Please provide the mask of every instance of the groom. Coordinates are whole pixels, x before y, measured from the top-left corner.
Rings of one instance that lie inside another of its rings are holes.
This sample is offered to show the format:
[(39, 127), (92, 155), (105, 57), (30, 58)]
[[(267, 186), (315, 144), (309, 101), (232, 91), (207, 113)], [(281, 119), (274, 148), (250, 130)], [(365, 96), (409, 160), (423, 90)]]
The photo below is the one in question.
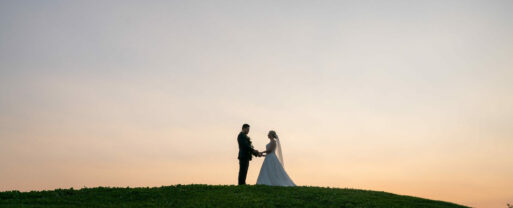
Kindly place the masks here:
[(238, 181), (238, 185), (245, 185), (246, 183), (246, 178), (249, 165), (249, 161), (252, 159), (252, 155), (258, 156), (256, 157), (262, 156), (258, 151), (254, 149), (250, 139), (247, 135), (249, 132), (250, 128), (249, 124), (243, 124), (241, 132), (239, 134), (237, 139), (239, 148), (239, 152), (238, 157), (240, 166), (239, 169)]

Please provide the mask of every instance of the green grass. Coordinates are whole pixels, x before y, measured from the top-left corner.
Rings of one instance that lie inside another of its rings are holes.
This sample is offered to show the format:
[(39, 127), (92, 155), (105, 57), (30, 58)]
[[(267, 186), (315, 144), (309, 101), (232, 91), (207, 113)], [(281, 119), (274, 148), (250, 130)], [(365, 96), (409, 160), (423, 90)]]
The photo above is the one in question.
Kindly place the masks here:
[(276, 187), (259, 185), (253, 186), (178, 185), (177, 185), (148, 188), (108, 188), (104, 187), (92, 188), (83, 188), (79, 190), (67, 189), (58, 189), (51, 191), (38, 191), (24, 192), (14, 191), (0, 192), (0, 207), (316, 207), (363, 208), (420, 208), (424, 207), (441, 208), (455, 208), (464, 206), (446, 202), (393, 194), (384, 192), (350, 189), (311, 187)]

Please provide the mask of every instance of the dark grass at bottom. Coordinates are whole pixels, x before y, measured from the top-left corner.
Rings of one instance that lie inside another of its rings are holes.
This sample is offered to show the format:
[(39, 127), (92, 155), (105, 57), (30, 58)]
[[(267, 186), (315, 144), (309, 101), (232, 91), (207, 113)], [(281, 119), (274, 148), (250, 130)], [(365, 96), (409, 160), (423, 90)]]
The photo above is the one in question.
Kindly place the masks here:
[(217, 185), (175, 185), (173, 186), (130, 188), (111, 188), (107, 187), (85, 188), (79, 190), (67, 189), (58, 189), (51, 191), (38, 191), (24, 192), (14, 191), (0, 192), (0, 207), (328, 207), (353, 208), (456, 208), (464, 206), (446, 202), (393, 194), (385, 192), (353, 189), (310, 187), (279, 187), (260, 185), (239, 186)]

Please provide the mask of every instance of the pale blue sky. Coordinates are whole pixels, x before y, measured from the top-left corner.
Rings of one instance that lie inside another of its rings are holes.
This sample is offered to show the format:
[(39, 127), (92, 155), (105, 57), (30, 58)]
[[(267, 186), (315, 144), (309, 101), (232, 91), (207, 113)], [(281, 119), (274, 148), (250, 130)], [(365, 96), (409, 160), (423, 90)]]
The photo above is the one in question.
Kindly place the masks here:
[[(235, 184), (237, 168), (235, 137), (242, 123), (247, 122), (254, 126), (250, 135), (259, 150), (267, 143), (266, 132), (274, 128), (283, 140), (287, 169), (297, 184), (371, 189), (451, 201), (477, 207), (504, 207), (506, 202), (513, 202), (513, 152), (513, 12), (513, 1), (123, 1), (0, 1), (0, 164), (1, 190), (19, 189), (26, 190), (90, 186), (155, 186), (184, 183)], [(258, 159), (250, 164), (249, 182), (255, 180), (262, 160)]]

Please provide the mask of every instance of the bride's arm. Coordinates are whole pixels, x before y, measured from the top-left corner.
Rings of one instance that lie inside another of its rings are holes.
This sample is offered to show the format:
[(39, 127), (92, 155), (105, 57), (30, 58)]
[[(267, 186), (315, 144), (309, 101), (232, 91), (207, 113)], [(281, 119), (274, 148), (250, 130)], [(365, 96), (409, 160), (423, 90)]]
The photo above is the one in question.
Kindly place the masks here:
[(267, 154), (273, 152), (276, 147), (276, 141), (272, 141), (271, 144), (267, 150), (266, 148), (266, 151), (262, 152)]

